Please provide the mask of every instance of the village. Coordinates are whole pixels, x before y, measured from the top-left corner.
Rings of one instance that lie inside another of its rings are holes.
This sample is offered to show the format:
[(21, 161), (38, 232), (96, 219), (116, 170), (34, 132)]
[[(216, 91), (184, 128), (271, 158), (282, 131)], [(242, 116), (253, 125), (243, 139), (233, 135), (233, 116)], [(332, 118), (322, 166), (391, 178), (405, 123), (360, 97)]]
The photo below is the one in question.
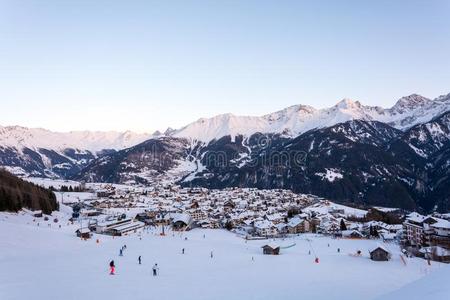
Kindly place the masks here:
[(134, 234), (146, 228), (153, 228), (163, 235), (169, 230), (183, 232), (197, 228), (206, 229), (226, 229), (247, 240), (267, 240), (268, 244), (262, 251), (266, 254), (280, 254), (277, 240), (293, 235), (311, 233), (329, 236), (338, 239), (372, 239), (381, 241), (371, 251), (382, 254), (373, 258), (377, 260), (388, 260), (392, 253), (382, 244), (393, 244), (401, 248), (404, 256), (414, 256), (445, 263), (450, 263), (450, 214), (437, 214), (426, 216), (393, 208), (373, 207), (365, 210), (337, 204), (314, 195), (296, 194), (288, 190), (262, 190), (247, 188), (231, 188), (219, 190), (211, 190), (204, 188), (184, 188), (177, 185), (158, 182), (149, 186), (98, 184), (83, 185), (81, 189), (89, 192), (72, 192), (66, 187), (58, 188), (68, 192), (60, 192), (62, 203), (73, 208), (71, 221), (80, 225), (75, 234), (82, 238), (91, 238), (94, 233), (115, 236)]

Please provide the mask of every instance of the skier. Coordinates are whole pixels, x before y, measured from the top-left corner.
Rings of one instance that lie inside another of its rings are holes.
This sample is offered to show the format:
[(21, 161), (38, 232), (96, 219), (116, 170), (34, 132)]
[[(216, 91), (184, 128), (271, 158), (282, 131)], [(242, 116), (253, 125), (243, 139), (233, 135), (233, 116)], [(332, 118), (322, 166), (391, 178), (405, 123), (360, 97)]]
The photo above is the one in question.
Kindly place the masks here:
[(140, 257), (139, 255), (138, 260), (139, 265), (141, 265), (141, 255)]
[(213, 251), (211, 251), (210, 256), (212, 259), (213, 257)]
[(124, 250), (120, 249), (119, 254), (119, 256), (123, 256), (123, 251)]
[(182, 254), (185, 254), (185, 250), (186, 249), (182, 248)]
[(115, 266), (114, 261), (113, 259), (110, 263), (110, 275), (115, 275)]
[(156, 262), (152, 269), (153, 273), (153, 276), (157, 276), (157, 272), (159, 269), (157, 264)]
[(340, 248), (339, 249), (338, 247), (337, 252), (340, 253)]

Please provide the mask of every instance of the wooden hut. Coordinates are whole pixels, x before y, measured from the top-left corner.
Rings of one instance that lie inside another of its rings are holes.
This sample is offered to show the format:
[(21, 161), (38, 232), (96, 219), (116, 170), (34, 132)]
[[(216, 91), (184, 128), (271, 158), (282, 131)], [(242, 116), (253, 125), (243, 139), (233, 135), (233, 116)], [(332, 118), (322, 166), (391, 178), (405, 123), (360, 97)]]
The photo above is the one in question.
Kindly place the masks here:
[(76, 236), (80, 238), (87, 239), (91, 237), (91, 231), (90, 229), (86, 227), (87, 228), (81, 228), (76, 230)]
[(280, 246), (277, 244), (272, 242), (272, 243), (267, 244), (263, 246), (262, 245), (263, 253), (263, 254), (268, 255), (279, 255), (280, 251)]
[(382, 246), (378, 246), (369, 251), (370, 255), (370, 258), (375, 261), (387, 261), (391, 258), (391, 254), (390, 253), (387, 249)]

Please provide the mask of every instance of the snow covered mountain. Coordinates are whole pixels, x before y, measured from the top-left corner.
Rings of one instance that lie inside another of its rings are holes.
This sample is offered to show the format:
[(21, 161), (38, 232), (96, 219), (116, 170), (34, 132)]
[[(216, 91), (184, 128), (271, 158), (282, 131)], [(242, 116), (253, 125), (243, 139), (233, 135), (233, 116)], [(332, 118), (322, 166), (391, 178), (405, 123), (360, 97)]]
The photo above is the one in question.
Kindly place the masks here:
[(153, 137), (153, 135), (133, 133), (129, 131), (125, 132), (92, 132), (88, 131), (54, 132), (39, 128), (29, 128), (17, 126), (0, 127), (0, 165), (12, 172), (18, 175), (27, 175), (51, 177), (66, 177), (77, 173), (93, 159), (106, 153), (127, 148)]
[(312, 129), (328, 127), (351, 120), (379, 121), (390, 125), (398, 129), (405, 130), (417, 124), (426, 122), (438, 115), (450, 109), (450, 93), (433, 100), (414, 94), (400, 99), (393, 107), (386, 109), (380, 107), (364, 106), (360, 102), (347, 99), (342, 100), (333, 107), (322, 109), (316, 109), (310, 106), (300, 105), (295, 105), (279, 111), (259, 117), (249, 116), (237, 116), (230, 114), (219, 115), (211, 118), (202, 118), (182, 128), (171, 133), (174, 137), (182, 137), (207, 142), (229, 135), (233, 137), (239, 135), (249, 136), (257, 132), (266, 133), (277, 133), (293, 137)]
[(100, 151), (106, 149), (111, 149), (118, 150), (130, 147), (139, 143), (152, 137), (154, 135), (144, 133), (142, 134), (129, 131), (123, 132), (107, 131), (109, 132), (93, 131), (54, 132), (40, 128), (29, 128), (18, 126), (0, 126), (0, 146), (5, 147), (13, 147), (18, 149), (27, 148), (42, 148), (55, 150), (74, 149), (87, 150), (93, 152)]

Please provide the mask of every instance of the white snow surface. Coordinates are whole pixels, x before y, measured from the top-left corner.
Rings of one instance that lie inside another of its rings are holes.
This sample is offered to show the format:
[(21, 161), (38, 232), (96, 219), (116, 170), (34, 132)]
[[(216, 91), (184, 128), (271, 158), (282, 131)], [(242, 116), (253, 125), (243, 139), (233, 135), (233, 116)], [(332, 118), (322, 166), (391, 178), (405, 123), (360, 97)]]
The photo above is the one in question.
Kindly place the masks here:
[[(282, 247), (280, 256), (262, 255), (261, 246), (273, 240), (246, 241), (232, 233), (222, 230), (196, 230), (180, 233), (169, 232), (164, 238), (159, 235), (160, 230), (145, 231), (127, 236), (114, 238), (96, 234), (89, 241), (82, 241), (74, 236), (80, 224), (71, 225), (65, 216), (70, 210), (63, 204), (61, 213), (55, 213), (47, 223), (41, 218), (33, 221), (33, 217), (23, 212), (18, 214), (0, 213), (0, 300), (23, 299), (178, 299), (299, 299), (299, 292), (302, 299), (373, 299), (393, 292), (439, 268), (441, 264), (433, 263), (430, 267), (423, 259), (408, 257), (406, 266), (401, 262), (399, 247), (394, 244), (383, 244), (394, 254), (390, 262), (374, 262), (370, 260), (368, 250), (378, 244), (378, 240), (358, 240), (336, 239), (308, 234), (273, 241)], [(108, 263), (113, 259), (116, 265), (116, 276), (108, 275)], [(160, 274), (156, 277), (151, 276), (151, 267), (158, 262)], [(128, 245), (123, 257), (118, 256), (119, 250), (124, 244)], [(360, 257), (352, 256), (359, 250), (364, 254)], [(137, 263), (137, 257), (142, 256), (143, 265)], [(58, 217), (60, 223), (53, 223), (53, 217)], [(314, 263), (315, 254), (319, 259), (319, 264)], [(180, 254), (183, 247), (186, 254)], [(212, 250), (215, 257), (209, 257)], [(342, 249), (338, 254), (336, 248)], [(295, 244), (289, 248), (282, 248)]]
[(450, 294), (450, 286), (448, 283), (450, 276), (450, 265), (440, 265), (439, 268), (430, 274), (399, 289), (386, 295), (381, 296), (378, 300), (396, 300), (400, 299), (413, 300), (421, 300), (425, 299), (430, 300), (439, 300), (448, 299)]
[(302, 210), (302, 211), (307, 212), (314, 212), (318, 214), (327, 214), (334, 211), (344, 211), (344, 215), (348, 217), (349, 216), (359, 217), (359, 218), (363, 217), (367, 214), (366, 210), (359, 209), (334, 203), (327, 200), (322, 200), (314, 204), (303, 209)]
[(343, 176), (339, 171), (338, 169), (332, 168), (326, 168), (326, 173), (322, 173), (322, 172), (315, 173), (316, 176), (318, 176), (322, 178), (322, 180), (326, 180), (330, 182), (334, 182), (336, 180), (342, 179), (343, 177)]

